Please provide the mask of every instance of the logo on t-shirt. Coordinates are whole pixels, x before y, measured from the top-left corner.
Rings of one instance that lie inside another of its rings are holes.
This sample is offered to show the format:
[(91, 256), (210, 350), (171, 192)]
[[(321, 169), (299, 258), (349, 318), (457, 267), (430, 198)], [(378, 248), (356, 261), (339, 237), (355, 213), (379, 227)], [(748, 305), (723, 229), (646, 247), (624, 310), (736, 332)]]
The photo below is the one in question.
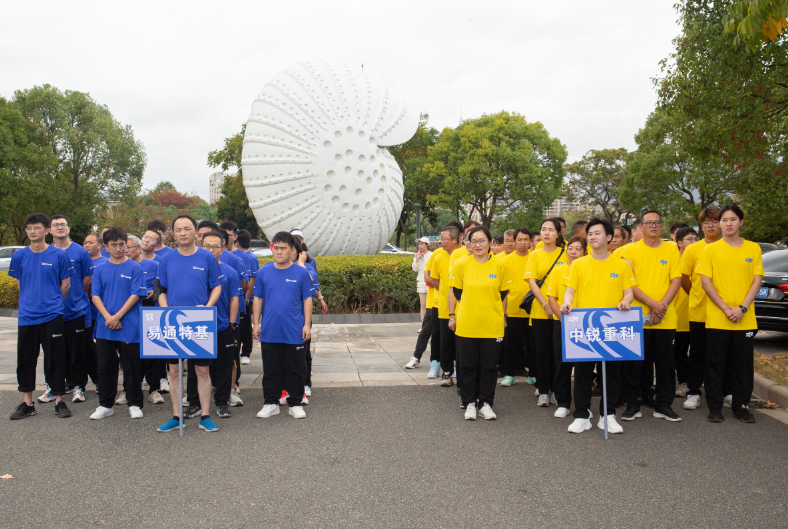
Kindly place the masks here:
[(49, 266), (53, 266), (53, 264), (44, 262), (40, 263), (43, 265)]
[(193, 266), (193, 269), (198, 269), (196, 270), (204, 271), (204, 269), (199, 267)]
[(489, 278), (494, 279), (498, 276), (495, 274), (489, 274)]
[(661, 260), (658, 262), (662, 265), (666, 265), (669, 263), (665, 260)]
[(296, 280), (286, 279), (286, 282), (290, 282), (297, 283), (297, 281)]
[(751, 258), (745, 258), (745, 261), (748, 263), (752, 263), (753, 261), (753, 259)]
[(122, 278), (133, 279), (129, 276), (126, 276), (122, 274), (119, 276)]
[(613, 278), (617, 278), (620, 276), (616, 273), (610, 273), (610, 277)]

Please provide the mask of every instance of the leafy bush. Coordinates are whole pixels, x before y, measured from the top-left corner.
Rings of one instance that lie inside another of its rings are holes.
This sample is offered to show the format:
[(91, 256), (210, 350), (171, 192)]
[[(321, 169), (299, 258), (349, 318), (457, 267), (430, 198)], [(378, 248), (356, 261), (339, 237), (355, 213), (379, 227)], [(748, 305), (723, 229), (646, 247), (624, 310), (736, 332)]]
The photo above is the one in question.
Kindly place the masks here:
[[(419, 297), (416, 291), (416, 273), (411, 269), (412, 257), (392, 255), (373, 255), (369, 256), (350, 255), (340, 256), (315, 257), (322, 293), (329, 306), (329, 312), (335, 314), (378, 314), (419, 312)], [(260, 258), (261, 266), (273, 258)], [(314, 313), (319, 313), (320, 304), (314, 304)]]
[(0, 308), (18, 309), (18, 301), (19, 293), (17, 281), (13, 278), (8, 276), (7, 272), (0, 272)]

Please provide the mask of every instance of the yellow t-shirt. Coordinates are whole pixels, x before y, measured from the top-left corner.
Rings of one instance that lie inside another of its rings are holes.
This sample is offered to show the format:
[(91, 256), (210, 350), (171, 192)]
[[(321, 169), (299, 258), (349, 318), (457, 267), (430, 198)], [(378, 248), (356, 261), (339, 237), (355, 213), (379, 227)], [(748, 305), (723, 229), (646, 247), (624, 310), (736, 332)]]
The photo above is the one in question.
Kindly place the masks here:
[(508, 285), (510, 291), (507, 297), (507, 316), (510, 318), (529, 318), (529, 313), (519, 307), (519, 306), (525, 296), (530, 290), (528, 282), (524, 279), (526, 268), (529, 258), (530, 253), (525, 256), (519, 256), (516, 252), (512, 252), (502, 260), (505, 268), (505, 272), (510, 283)]
[(611, 256), (615, 258), (621, 258), (621, 255), (625, 248), (626, 248), (632, 244), (634, 243), (628, 243), (624, 245), (619, 247), (612, 252)]
[[(713, 285), (724, 302), (729, 306), (736, 307), (743, 303), (744, 298), (752, 284), (754, 276), (763, 276), (762, 252), (759, 246), (755, 243), (744, 240), (742, 246), (738, 247), (731, 246), (722, 239), (716, 243), (709, 245), (705, 248), (696, 268), (699, 274), (704, 275), (712, 279)], [(757, 330), (757, 324), (754, 309), (754, 302), (750, 303), (747, 311), (738, 323), (734, 323), (729, 320), (723, 311), (710, 301), (706, 303), (706, 329), (743, 330)]]
[(680, 288), (674, 300), (674, 305), (677, 315), (678, 321), (676, 330), (679, 332), (689, 332), (689, 316), (688, 312), (689, 300), (689, 295), (685, 292), (683, 288)]
[[(555, 297), (559, 306), (563, 303), (566, 287), (570, 278), (571, 265), (566, 263), (565, 263), (559, 267), (557, 265), (551, 274), (547, 282), (548, 284), (548, 288), (547, 295), (551, 297)], [(574, 301), (572, 305), (574, 308)]]
[[(540, 240), (537, 244), (534, 250), (541, 249), (544, 247), (544, 242)], [(566, 241), (565, 241), (563, 246), (561, 247), (566, 248)]]
[(468, 256), (469, 252), (467, 250), (464, 246), (460, 246), (459, 248), (455, 249), (452, 253), (450, 257), (449, 263), (449, 267), (450, 271), (456, 263), (458, 259)]
[(623, 299), (624, 291), (637, 285), (637, 282), (628, 264), (622, 260), (610, 257), (602, 261), (595, 259), (591, 254), (574, 260), (570, 269), (570, 278), (566, 285), (574, 290), (573, 307), (578, 308), (603, 308), (616, 307)]
[(452, 282), (455, 287), (462, 290), (462, 301), (456, 312), (457, 323), (456, 330), (456, 336), (468, 338), (489, 338), (502, 339), (504, 335), (504, 317), (501, 296), (500, 292), (508, 289), (508, 280), (506, 276), (503, 261), (499, 260), (489, 259), (484, 263), (479, 263), (474, 256), (457, 262), (452, 271)]
[[(621, 258), (631, 263), (634, 275), (637, 280), (638, 286), (647, 296), (658, 301), (664, 297), (673, 279), (681, 278), (680, 259), (679, 252), (675, 244), (662, 242), (658, 248), (651, 248), (642, 240), (628, 246), (621, 252)], [(674, 305), (670, 303), (663, 319), (659, 324), (646, 326), (649, 329), (676, 329), (678, 320)], [(643, 303), (635, 299), (632, 305), (642, 307), (643, 315), (650, 314), (651, 309)]]
[(501, 252), (493, 255), (493, 259), (500, 260), (504, 260), (504, 259), (509, 256), (504, 251)]
[(444, 250), (432, 261), (432, 268), (429, 275), (434, 279), (438, 279), (440, 282), (438, 291), (433, 299), (433, 306), (437, 306), (439, 310), (439, 319), (449, 319), (448, 312), (448, 295), (450, 279), (449, 272), (449, 262), (451, 255)]
[[(524, 277), (527, 283), (529, 279), (534, 279), (538, 280), (544, 277), (550, 269), (554, 262), (556, 263), (551, 275), (566, 262), (566, 253), (561, 254), (560, 259), (561, 248), (556, 248), (553, 252), (548, 253), (541, 249), (531, 252), (526, 268)], [(535, 297), (530, 314), (531, 319), (548, 319), (545, 310)], [(540, 289), (546, 301), (549, 280), (545, 280)], [(554, 314), (553, 319), (559, 319)]]
[(689, 295), (688, 302), (688, 317), (690, 322), (706, 322), (706, 303), (708, 298), (702, 287), (700, 275), (697, 269), (697, 265), (703, 252), (707, 246), (715, 243), (708, 243), (705, 239), (692, 244), (686, 248), (681, 258), (681, 272), (690, 278), (692, 284)]
[[(429, 286), (426, 299), (426, 308), (430, 309), (434, 307), (435, 287)], [(428, 273), (432, 270), (432, 263), (436, 255), (437, 255), (444, 250), (441, 247), (431, 254), (425, 263), (424, 271)]]

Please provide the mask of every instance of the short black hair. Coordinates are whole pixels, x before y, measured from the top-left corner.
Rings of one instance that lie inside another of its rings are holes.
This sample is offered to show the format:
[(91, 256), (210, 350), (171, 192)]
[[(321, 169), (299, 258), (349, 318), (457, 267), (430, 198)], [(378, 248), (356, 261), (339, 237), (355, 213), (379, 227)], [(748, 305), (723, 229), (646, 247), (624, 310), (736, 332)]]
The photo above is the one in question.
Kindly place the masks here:
[(204, 228), (209, 228), (213, 231), (217, 231), (219, 230), (219, 226), (214, 222), (209, 220), (202, 220), (196, 228), (198, 230)]
[(583, 220), (578, 220), (573, 224), (572, 231), (574, 235), (577, 231), (579, 227), (581, 227), (585, 228), (585, 227), (588, 223), (587, 221)]
[(236, 238), (237, 245), (242, 248), (251, 248), (251, 233), (247, 230), (241, 229), (237, 231)]
[(222, 237), (224, 246), (227, 246), (229, 242), (229, 235), (225, 229), (219, 228), (220, 229), (214, 231), (217, 231)]
[(160, 233), (156, 230), (152, 229), (149, 229), (145, 231), (149, 231), (153, 232), (156, 235), (157, 239), (157, 244), (160, 244), (162, 241), (162, 237)]
[[(637, 228), (642, 222), (642, 218), (640, 217), (636, 217), (632, 222), (630, 230), (630, 236), (633, 230), (634, 232)], [(588, 229), (588, 225), (586, 228)]]
[(238, 231), (238, 227), (236, 223), (234, 221), (230, 220), (224, 220), (219, 226), (219, 227), (228, 231), (236, 232)]
[(532, 236), (531, 231), (524, 227), (520, 227), (522, 228), (517, 228), (514, 232), (513, 238), (516, 240), (516, 239), (519, 234), (523, 234), (528, 235), (529, 238), (533, 237)]
[(444, 227), (441, 231), (441, 233), (445, 231), (449, 231), (449, 237), (458, 241), (459, 242), (460, 233), (460, 229), (450, 223), (450, 224)]
[(675, 238), (676, 242), (682, 241), (687, 235), (694, 234), (697, 238), (698, 234), (692, 227), (684, 226), (686, 227), (679, 228), (676, 233)]
[(703, 222), (711, 219), (716, 220), (718, 217), (719, 208), (715, 207), (708, 207), (703, 209), (700, 214), (698, 218), (699, 223), (702, 225)]
[(744, 220), (744, 213), (737, 204), (727, 204), (722, 207), (719, 211), (717, 215), (717, 221), (721, 220), (724, 213), (730, 211), (737, 215), (740, 220)]
[(463, 224), (457, 220), (452, 220), (447, 223), (446, 227), (451, 226), (453, 226), (457, 228), (459, 233), (463, 232)]
[(274, 235), (271, 241), (272, 244), (280, 243), (284, 243), (288, 244), (291, 248), (295, 247), (295, 241), (296, 243), (295, 237), (288, 232), (284, 231), (280, 231)]
[(196, 220), (192, 217), (188, 215), (179, 215), (173, 220), (172, 225), (172, 229), (174, 232), (174, 225), (176, 221), (182, 219), (186, 219), (190, 220), (196, 231), (197, 229), (197, 224)]
[(631, 230), (628, 226), (624, 225), (615, 226), (622, 231), (622, 235), (623, 237), (626, 233), (626, 237), (628, 240), (631, 236)]
[(126, 232), (122, 228), (116, 227), (111, 227), (103, 234), (102, 238), (105, 246), (111, 241), (123, 240), (123, 242), (127, 242), (128, 237)]
[(68, 221), (65, 216), (61, 215), (62, 214), (58, 214), (53, 216), (49, 219), (50, 221), (50, 223), (55, 220), (60, 219), (61, 219), (65, 220), (68, 225)]
[(674, 222), (670, 227), (670, 233), (673, 234), (678, 230), (682, 228), (687, 228), (688, 226), (686, 223), (682, 222)]
[(565, 227), (566, 227), (566, 222), (564, 218), (556, 216), (557, 217), (553, 217), (557, 220)]
[(602, 225), (605, 231), (606, 235), (611, 237), (611, 239), (615, 235), (614, 228), (611, 222), (606, 219), (601, 219), (597, 217), (592, 217), (586, 226), (587, 231), (593, 227), (597, 225)]
[(660, 221), (662, 219), (661, 215), (658, 211), (654, 210), (648, 210), (643, 213), (640, 218), (642, 223), (642, 219), (644, 219), (647, 214), (651, 214), (652, 213), (656, 214), (660, 217)]
[(476, 226), (480, 226), (482, 224), (474, 220), (470, 219), (463, 225), (461, 232), (464, 233), (472, 228)]
[(493, 242), (494, 242), (499, 245), (504, 243), (504, 236), (500, 235), (493, 237)]
[(24, 223), (25, 227), (32, 224), (42, 224), (44, 228), (49, 228), (50, 224), (50, 220), (47, 216), (42, 213), (31, 213), (26, 216)]
[[(204, 244), (204, 242), (206, 237), (216, 237), (220, 239), (220, 245), (224, 246), (223, 245), (223, 234), (217, 231), (210, 231), (212, 232), (205, 233), (202, 238)], [(226, 234), (224, 234), (224, 237), (226, 237)]]
[(166, 224), (160, 220), (156, 219), (149, 222), (147, 226), (147, 230), (150, 230), (166, 234), (167, 230)]

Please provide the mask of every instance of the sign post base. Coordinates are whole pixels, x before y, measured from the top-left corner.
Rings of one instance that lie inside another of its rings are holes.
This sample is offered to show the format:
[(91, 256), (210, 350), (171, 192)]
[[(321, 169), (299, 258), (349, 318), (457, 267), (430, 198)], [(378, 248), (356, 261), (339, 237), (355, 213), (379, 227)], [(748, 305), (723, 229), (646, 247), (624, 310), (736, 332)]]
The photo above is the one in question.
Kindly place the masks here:
[(602, 395), (604, 411), (604, 429), (605, 439), (608, 440), (608, 414), (607, 399), (606, 376), (606, 362), (602, 360), (602, 374), (603, 390)]
[[(179, 392), (178, 399), (182, 401), (183, 395), (183, 361), (180, 357), (178, 361), (179, 385)], [(178, 402), (180, 412), (179, 415), (179, 420), (180, 436), (183, 436), (184, 423), (183, 410), (182, 402)]]

